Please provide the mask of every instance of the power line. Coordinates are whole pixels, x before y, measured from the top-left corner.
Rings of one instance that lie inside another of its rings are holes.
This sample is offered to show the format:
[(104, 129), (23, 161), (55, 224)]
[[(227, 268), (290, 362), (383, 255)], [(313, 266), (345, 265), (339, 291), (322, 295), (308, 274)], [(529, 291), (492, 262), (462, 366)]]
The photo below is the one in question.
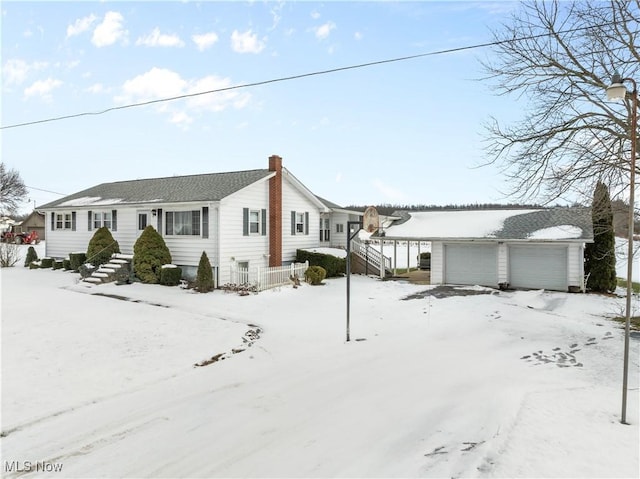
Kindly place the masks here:
[(25, 185), (28, 189), (39, 191), (43, 192), (50, 193), (62, 196), (66, 196), (66, 194), (61, 193), (43, 189), (38, 188)]
[(569, 29), (551, 33), (546, 33), (478, 44), (400, 57), (318, 71), (238, 85), (200, 92), (193, 93), (123, 105), (92, 112), (85, 112), (10, 125), (0, 127), (1, 130), (21, 127), (87, 116), (96, 116), (115, 111), (161, 103), (216, 93), (265, 85), (275, 83), (300, 79), (309, 77), (330, 74), (350, 70), (410, 60), (432, 56), (447, 54), (499, 45), (560, 34), (571, 33), (601, 26), (605, 24)]

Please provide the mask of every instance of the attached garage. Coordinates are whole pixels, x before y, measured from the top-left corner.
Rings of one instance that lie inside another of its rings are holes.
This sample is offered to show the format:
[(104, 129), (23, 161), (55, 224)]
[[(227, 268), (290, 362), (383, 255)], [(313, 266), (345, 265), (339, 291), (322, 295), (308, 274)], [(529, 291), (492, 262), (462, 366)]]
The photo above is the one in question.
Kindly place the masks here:
[(498, 257), (496, 244), (463, 244), (449, 243), (444, 245), (444, 261), (445, 283), (451, 284), (470, 285), (478, 285), (496, 287), (498, 284)]
[(509, 269), (508, 282), (510, 287), (520, 289), (544, 289), (560, 291), (565, 291), (569, 288), (567, 274), (568, 268), (568, 247), (564, 245), (539, 245), (531, 244), (515, 245), (508, 246), (508, 259)]

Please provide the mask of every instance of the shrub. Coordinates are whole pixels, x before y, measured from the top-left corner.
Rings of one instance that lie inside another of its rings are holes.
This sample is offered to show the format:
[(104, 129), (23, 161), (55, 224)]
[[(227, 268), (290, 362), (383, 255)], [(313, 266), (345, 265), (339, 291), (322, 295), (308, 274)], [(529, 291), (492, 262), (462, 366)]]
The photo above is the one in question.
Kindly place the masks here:
[(43, 268), (52, 268), (53, 266), (53, 262), (54, 262), (53, 258), (45, 257), (46, 258), (42, 258), (40, 267)]
[(326, 277), (334, 277), (342, 275), (346, 273), (346, 258), (341, 258), (331, 255), (321, 253), (317, 253), (299, 249), (296, 252), (296, 261), (303, 263), (309, 261), (310, 266), (321, 266), (326, 272)]
[(29, 269), (39, 269), (41, 265), (40, 261), (34, 261), (29, 264)]
[(115, 275), (115, 280), (117, 285), (129, 284), (132, 283), (135, 278), (132, 272), (129, 264), (121, 264), (121, 267), (116, 270)]
[(28, 249), (25, 259), (24, 266), (27, 267), (29, 266), (31, 262), (39, 260), (38, 259), (38, 257), (34, 247), (31, 245)]
[(311, 266), (304, 272), (305, 280), (312, 285), (318, 285), (322, 283), (326, 276), (326, 271), (323, 267), (319, 266)]
[(86, 259), (86, 254), (83, 252), (77, 252), (73, 253), (69, 254), (70, 265), (70, 269), (74, 271), (78, 271), (80, 266), (85, 263)]
[(70, 264), (71, 264), (69, 259), (64, 259), (63, 262), (62, 266), (64, 270), (71, 270), (71, 268)]
[(133, 264), (135, 275), (144, 283), (156, 284), (160, 282), (161, 278), (161, 269), (162, 265), (171, 263), (171, 254), (162, 236), (149, 224), (134, 244), (134, 251)]
[(12, 267), (20, 260), (19, 249), (20, 247), (14, 243), (8, 243), (2, 242), (0, 245), (0, 267)]
[(172, 265), (164, 265), (161, 270), (160, 284), (168, 286), (175, 286), (179, 284), (182, 276), (182, 271), (179, 267)]
[(86, 260), (97, 267), (108, 262), (114, 253), (120, 253), (119, 243), (114, 239), (109, 229), (103, 226), (95, 231), (95, 232), (89, 243), (86, 256), (87, 256)]
[(213, 290), (214, 286), (212, 268), (209, 260), (207, 255), (205, 251), (203, 251), (198, 266), (195, 287), (199, 292), (204, 293), (208, 292)]
[(55, 259), (53, 261), (52, 267), (54, 270), (61, 269), (62, 269), (63, 265), (63, 260), (59, 260)]

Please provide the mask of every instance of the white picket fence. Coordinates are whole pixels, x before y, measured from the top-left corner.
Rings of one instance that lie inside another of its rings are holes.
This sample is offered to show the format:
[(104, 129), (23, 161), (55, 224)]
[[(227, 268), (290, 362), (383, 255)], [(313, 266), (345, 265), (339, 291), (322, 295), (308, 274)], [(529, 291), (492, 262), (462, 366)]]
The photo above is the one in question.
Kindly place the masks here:
[(230, 276), (230, 281), (232, 284), (255, 287), (257, 291), (262, 291), (291, 283), (291, 278), (296, 277), (302, 281), (304, 280), (304, 274), (309, 266), (308, 260), (303, 263), (293, 263), (287, 266), (275, 267), (264, 267), (240, 268), (235, 265), (231, 265)]

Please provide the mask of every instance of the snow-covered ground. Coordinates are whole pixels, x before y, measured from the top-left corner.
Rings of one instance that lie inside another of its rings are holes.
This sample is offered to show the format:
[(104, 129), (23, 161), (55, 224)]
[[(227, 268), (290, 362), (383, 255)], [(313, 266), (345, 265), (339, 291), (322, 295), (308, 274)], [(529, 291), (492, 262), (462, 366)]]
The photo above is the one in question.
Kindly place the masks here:
[[(0, 271), (2, 299), (2, 477), (14, 477), (30, 471), (41, 477), (639, 477), (639, 340), (632, 340), (627, 425), (620, 424), (623, 329), (609, 318), (622, 312), (625, 298), (537, 291), (500, 292), (478, 287), (460, 291), (352, 275), (351, 342), (345, 342), (345, 278), (325, 280), (325, 286), (286, 287), (245, 297), (219, 291), (204, 295), (177, 288), (137, 284), (88, 286), (78, 283), (78, 275), (57, 270), (28, 270), (20, 265)], [(193, 366), (220, 354), (222, 359), (202, 367)], [(432, 295), (443, 289), (446, 297)], [(61, 467), (59, 474), (46, 472)]]

